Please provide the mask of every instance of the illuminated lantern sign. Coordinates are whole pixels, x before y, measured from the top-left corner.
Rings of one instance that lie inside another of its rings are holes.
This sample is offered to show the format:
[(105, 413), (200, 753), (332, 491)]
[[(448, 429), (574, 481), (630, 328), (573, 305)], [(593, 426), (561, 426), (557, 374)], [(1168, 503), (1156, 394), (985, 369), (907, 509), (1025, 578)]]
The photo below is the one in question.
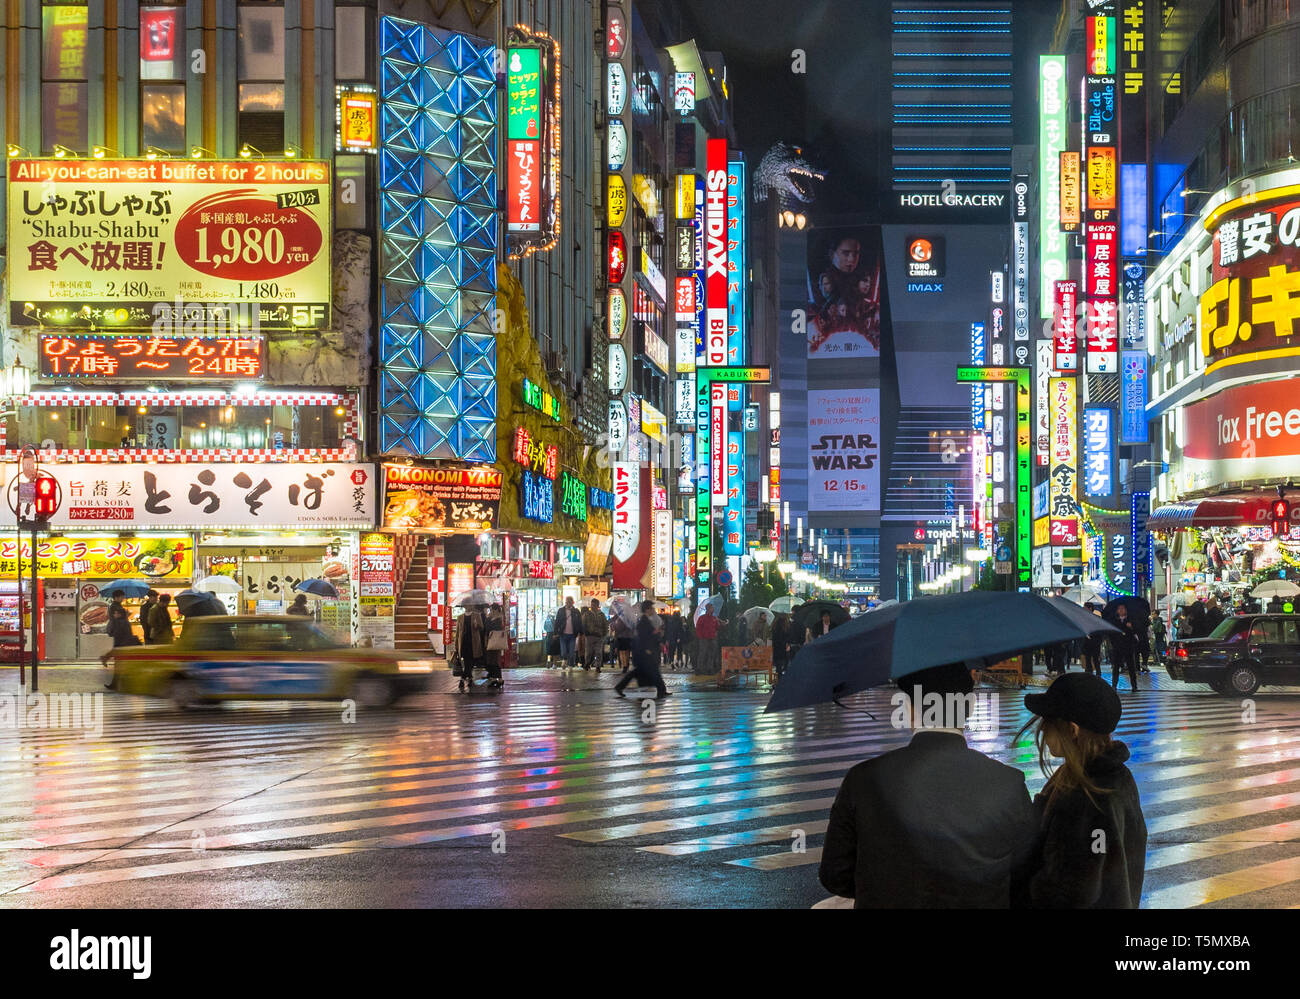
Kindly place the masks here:
[(550, 246), (558, 226), (560, 150), (558, 65), (558, 46), (547, 36), (528, 32), (518, 26), (510, 28), (507, 55), (506, 103), (507, 157), (507, 233), (520, 249), (511, 257), (518, 257)]
[(616, 455), (622, 451), (626, 443), (628, 424), (628, 415), (625, 405), (621, 399), (611, 399), (609, 403), (608, 420), (608, 450)]
[(235, 337), (95, 336), (63, 336), (42, 334), (39, 338), (40, 374), (42, 378), (187, 379), (209, 379), (220, 377), (259, 379), (264, 376), (265, 340), (261, 337)]
[(709, 139), (707, 145), (707, 175), (705, 185), (705, 258), (706, 320), (705, 343), (706, 363), (712, 366), (725, 366), (728, 362), (728, 273), (727, 148), (725, 139)]
[(522, 382), (522, 396), (525, 404), (549, 417), (556, 422), (561, 422), (561, 415), (558, 399), (535, 383), (525, 378)]
[(1251, 354), (1250, 363), (1294, 354), (1300, 345), (1300, 204), (1291, 188), (1264, 192), (1227, 202), (1212, 219), (1214, 234), (1211, 249), (1211, 283), (1200, 299), (1200, 353), (1209, 360), (1207, 374), (1230, 363), (1235, 374), (1243, 374), (1243, 362), (1226, 360), (1236, 355)]
[(615, 118), (608, 121), (608, 141), (607, 163), (609, 171), (618, 171), (622, 169), (626, 161), (627, 147), (627, 135), (625, 126), (621, 120)]
[(626, 239), (621, 231), (610, 231), (608, 241), (608, 279), (610, 283), (616, 284), (621, 282), (626, 274), (627, 260)]
[(606, 56), (612, 60), (620, 60), (624, 53), (627, 41), (626, 24), (623, 12), (619, 8), (611, 6), (607, 9), (606, 28)]
[(1073, 281), (1056, 281), (1054, 287), (1054, 356), (1053, 371), (1077, 371), (1077, 343), (1076, 326), (1077, 284)]
[(695, 110), (695, 74), (691, 72), (676, 72), (675, 77), (674, 104), (676, 110), (684, 116)]
[(376, 92), (339, 88), (337, 95), (337, 148), (341, 151), (360, 151), (373, 152), (377, 150), (378, 96)]
[(618, 343), (609, 343), (609, 374), (608, 383), (610, 391), (616, 394), (621, 393), (627, 386), (627, 364), (626, 353), (622, 344)]
[(622, 340), (626, 329), (627, 311), (626, 296), (620, 288), (612, 288), (609, 293), (608, 300), (608, 336), (610, 340), (617, 341)]
[(628, 197), (625, 181), (621, 175), (616, 173), (611, 173), (608, 178), (607, 192), (608, 224), (611, 229), (617, 229), (621, 227), (626, 216)]
[(607, 100), (606, 111), (608, 116), (617, 116), (622, 114), (626, 106), (627, 92), (627, 85), (626, 76), (623, 66), (617, 62), (610, 62), (607, 68)]

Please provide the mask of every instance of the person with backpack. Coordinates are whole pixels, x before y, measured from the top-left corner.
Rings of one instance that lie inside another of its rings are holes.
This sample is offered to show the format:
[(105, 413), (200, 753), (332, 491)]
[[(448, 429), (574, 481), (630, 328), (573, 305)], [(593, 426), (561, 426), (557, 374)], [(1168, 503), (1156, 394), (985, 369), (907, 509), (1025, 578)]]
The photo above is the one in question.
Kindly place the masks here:
[(581, 615), (582, 627), (585, 640), (585, 650), (583, 669), (587, 670), (594, 664), (598, 676), (601, 672), (606, 638), (609, 632), (609, 620), (600, 608), (599, 599), (592, 599), (588, 608), (584, 609)]

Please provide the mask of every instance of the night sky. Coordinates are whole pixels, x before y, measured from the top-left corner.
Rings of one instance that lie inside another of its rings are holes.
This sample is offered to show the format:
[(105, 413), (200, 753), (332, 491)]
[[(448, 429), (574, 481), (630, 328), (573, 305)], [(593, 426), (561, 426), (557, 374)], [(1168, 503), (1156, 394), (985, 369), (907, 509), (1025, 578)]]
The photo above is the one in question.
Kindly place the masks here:
[[(878, 176), (888, 156), (890, 89), (890, 0), (747, 0), (744, 4), (691, 0), (692, 10), (701, 27), (700, 48), (721, 50), (727, 60), (739, 143), (754, 164), (772, 143), (781, 139), (804, 146), (807, 157), (829, 171), (817, 204), (821, 213), (877, 215)], [(1046, 51), (1060, 7), (1060, 0), (1014, 0), (1017, 87), (1014, 112), (1017, 143), (1033, 143), (1036, 135), (1036, 94), (1034, 73), (1039, 53)], [(805, 50), (807, 71), (803, 77), (792, 73), (792, 49)]]

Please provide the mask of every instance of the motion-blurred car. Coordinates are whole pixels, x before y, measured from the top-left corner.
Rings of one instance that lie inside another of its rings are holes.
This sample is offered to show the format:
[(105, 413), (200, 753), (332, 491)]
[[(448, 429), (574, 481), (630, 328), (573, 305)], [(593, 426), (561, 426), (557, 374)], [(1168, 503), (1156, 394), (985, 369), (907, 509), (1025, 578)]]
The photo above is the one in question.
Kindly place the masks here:
[(1300, 685), (1300, 618), (1289, 615), (1241, 615), (1224, 619), (1207, 638), (1175, 640), (1170, 646), (1167, 669), (1171, 678), (1182, 681), (1206, 683), (1218, 693), (1235, 696), (1249, 696), (1265, 684)]
[(311, 621), (292, 616), (241, 615), (187, 618), (181, 635), (173, 644), (114, 648), (104, 659), (112, 677), (111, 688), (121, 692), (169, 698), (179, 709), (224, 700), (352, 699), (366, 707), (388, 706), (404, 695), (428, 690), (432, 675), (431, 662), (407, 659), (390, 650), (353, 648), (338, 644)]

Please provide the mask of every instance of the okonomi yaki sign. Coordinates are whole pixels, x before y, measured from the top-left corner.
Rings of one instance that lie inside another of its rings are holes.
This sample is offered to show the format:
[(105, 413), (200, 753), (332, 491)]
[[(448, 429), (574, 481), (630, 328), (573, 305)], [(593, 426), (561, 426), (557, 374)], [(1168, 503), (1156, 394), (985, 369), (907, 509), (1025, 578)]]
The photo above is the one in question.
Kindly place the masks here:
[(199, 302), (216, 317), (271, 328), (324, 328), (329, 324), (331, 171), (327, 162), (308, 161), (107, 160), (15, 159), (8, 162), (8, 267), (12, 323), (52, 327), (149, 328), (164, 310)]

